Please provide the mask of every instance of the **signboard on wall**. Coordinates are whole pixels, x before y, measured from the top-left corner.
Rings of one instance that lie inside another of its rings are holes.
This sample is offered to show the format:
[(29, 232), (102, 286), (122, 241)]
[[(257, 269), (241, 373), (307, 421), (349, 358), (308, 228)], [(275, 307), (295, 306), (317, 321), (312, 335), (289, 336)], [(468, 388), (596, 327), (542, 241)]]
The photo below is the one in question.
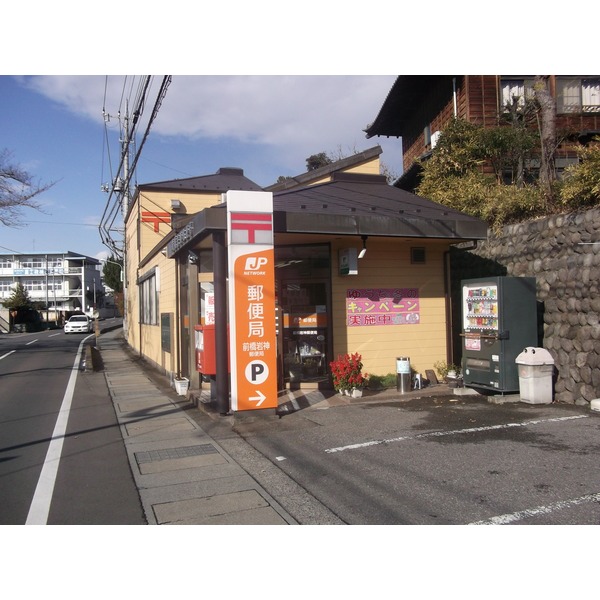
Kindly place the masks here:
[(204, 324), (211, 325), (215, 325), (215, 308), (214, 293), (205, 293), (205, 307)]
[(373, 288), (359, 289), (353, 288), (346, 291), (346, 322), (348, 327), (402, 325), (418, 324), (420, 321), (419, 288)]
[(277, 408), (277, 385), (276, 328), (273, 229), (273, 211), (272, 192), (251, 192), (229, 191), (224, 196), (227, 203), (228, 227), (229, 314), (231, 377), (231, 407), (234, 411)]

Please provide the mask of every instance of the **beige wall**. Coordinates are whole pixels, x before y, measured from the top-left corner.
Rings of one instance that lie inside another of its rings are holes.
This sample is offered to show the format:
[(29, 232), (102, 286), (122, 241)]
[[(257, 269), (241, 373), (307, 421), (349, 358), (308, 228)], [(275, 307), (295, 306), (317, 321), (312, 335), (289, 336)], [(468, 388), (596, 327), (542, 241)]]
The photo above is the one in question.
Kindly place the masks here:
[[(127, 274), (126, 308), (128, 320), (127, 327), (127, 341), (132, 348), (141, 353), (145, 359), (170, 376), (177, 375), (178, 357), (177, 332), (176, 281), (176, 261), (167, 258), (159, 251), (142, 268), (137, 267), (171, 230), (170, 224), (159, 223), (157, 232), (153, 223), (142, 222), (143, 212), (163, 212), (172, 213), (171, 199), (179, 199), (182, 207), (175, 212), (179, 214), (193, 214), (205, 208), (217, 204), (222, 200), (220, 194), (180, 194), (172, 192), (154, 192), (142, 191), (136, 199), (128, 217), (126, 230)], [(160, 288), (158, 313), (173, 313), (173, 326), (171, 334), (171, 352), (162, 351), (160, 320), (157, 325), (139, 324), (139, 299), (137, 279), (157, 267)]]
[[(380, 175), (381, 173), (379, 156), (362, 163), (356, 164), (350, 167), (338, 170), (340, 172), (355, 173), (375, 175)], [(332, 174), (331, 173), (309, 182), (304, 182), (296, 187), (303, 187), (309, 185), (311, 186), (329, 182), (332, 180)], [(294, 188), (286, 188), (288, 190)]]
[[(367, 255), (358, 261), (358, 275), (342, 276), (338, 274), (338, 249), (353, 246), (360, 250), (362, 244), (335, 240), (332, 245), (332, 313), (334, 349), (334, 359), (339, 354), (359, 352), (363, 356), (364, 371), (381, 376), (396, 372), (396, 357), (409, 357), (412, 368), (424, 375), (426, 369), (432, 369), (435, 362), (446, 359), (446, 305), (444, 287), (444, 253), (448, 248), (448, 242), (413, 241), (369, 238), (367, 242)], [(417, 287), (419, 291), (420, 315), (420, 324), (379, 326), (347, 327), (345, 303), (347, 288), (375, 288)], [(410, 250), (411, 246), (426, 247), (426, 264), (410, 264)]]

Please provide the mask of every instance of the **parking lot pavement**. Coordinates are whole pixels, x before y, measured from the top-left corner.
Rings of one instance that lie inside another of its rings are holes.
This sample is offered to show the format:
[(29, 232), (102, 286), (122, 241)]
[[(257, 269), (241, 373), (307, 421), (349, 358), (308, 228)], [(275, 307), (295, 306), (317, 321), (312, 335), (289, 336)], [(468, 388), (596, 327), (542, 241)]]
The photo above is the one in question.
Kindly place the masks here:
[(518, 395), (499, 399), (463, 391), (457, 392), (441, 387), (398, 396), (394, 391), (353, 399), (333, 395), (279, 418), (254, 416), (236, 420), (233, 429), (261, 454), (323, 503), (346, 524), (600, 524), (600, 471), (596, 460), (600, 427), (600, 414), (585, 406), (558, 404), (533, 405), (521, 402)]

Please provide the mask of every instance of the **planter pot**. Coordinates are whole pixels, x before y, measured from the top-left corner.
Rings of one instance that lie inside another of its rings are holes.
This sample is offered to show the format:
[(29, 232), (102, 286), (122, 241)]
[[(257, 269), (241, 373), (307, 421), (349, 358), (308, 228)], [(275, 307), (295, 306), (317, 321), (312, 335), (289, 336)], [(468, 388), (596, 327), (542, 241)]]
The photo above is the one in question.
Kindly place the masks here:
[(363, 393), (363, 390), (358, 388), (353, 388), (351, 392), (351, 396), (354, 398), (358, 398), (362, 397)]
[(189, 385), (189, 379), (185, 378), (181, 378), (179, 379), (175, 379), (174, 381), (175, 387), (177, 394), (181, 396), (185, 396), (187, 393)]

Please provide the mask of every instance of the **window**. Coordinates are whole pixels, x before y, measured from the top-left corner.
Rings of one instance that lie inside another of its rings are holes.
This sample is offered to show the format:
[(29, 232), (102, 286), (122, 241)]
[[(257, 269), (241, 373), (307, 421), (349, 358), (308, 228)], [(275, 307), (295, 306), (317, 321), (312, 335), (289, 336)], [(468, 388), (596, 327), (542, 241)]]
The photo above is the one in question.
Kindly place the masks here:
[(562, 78), (558, 77), (556, 82), (557, 110), (558, 114), (600, 113), (600, 78)]
[(41, 291), (45, 290), (44, 280), (28, 279), (23, 281), (23, 285), (24, 289), (28, 291)]
[(57, 279), (53, 277), (48, 280), (48, 289), (50, 290), (57, 291), (62, 290), (62, 287), (63, 283), (61, 279)]
[(159, 321), (158, 296), (157, 269), (153, 269), (138, 280), (138, 284), (140, 301), (140, 322), (143, 324), (154, 325), (158, 325)]
[(63, 262), (62, 258), (48, 258), (47, 265), (48, 268), (60, 268), (63, 266)]
[(0, 258), (0, 268), (12, 268), (12, 260), (9, 258)]
[(35, 257), (33, 258), (25, 258), (20, 265), (24, 268), (43, 268), (45, 267), (42, 257)]
[(15, 284), (11, 281), (5, 280), (0, 280), (0, 292), (9, 292), (13, 290), (13, 285)]
[(519, 78), (521, 79), (502, 78), (501, 83), (501, 109), (506, 110), (515, 103), (519, 108), (523, 108), (525, 104), (525, 100), (529, 100), (533, 98), (534, 93), (533, 88), (534, 82), (534, 78)]

